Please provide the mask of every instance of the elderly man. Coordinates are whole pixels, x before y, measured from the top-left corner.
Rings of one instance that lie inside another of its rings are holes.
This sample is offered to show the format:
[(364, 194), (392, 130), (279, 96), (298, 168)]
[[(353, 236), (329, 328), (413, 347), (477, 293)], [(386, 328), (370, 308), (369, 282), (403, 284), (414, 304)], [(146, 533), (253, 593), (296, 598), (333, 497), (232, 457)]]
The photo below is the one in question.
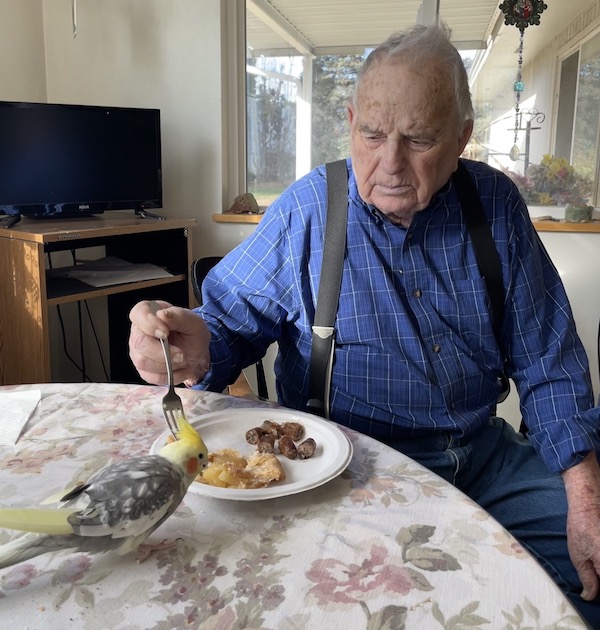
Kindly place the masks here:
[[(494, 335), (490, 303), (463, 217), (453, 174), (472, 131), (473, 113), (465, 69), (445, 27), (418, 27), (393, 36), (371, 53), (359, 75), (349, 113), (352, 158), (349, 162), (347, 242), (336, 325), (337, 333), (329, 403), (331, 419), (375, 437), (404, 452), (458, 486), (495, 517), (533, 553), (595, 628), (600, 626), (599, 586), (600, 556), (600, 471), (595, 453), (599, 445), (600, 410), (594, 409), (588, 364), (572, 318), (565, 291), (532, 226), (523, 199), (508, 178), (484, 164), (461, 159), (481, 198), (500, 260), (504, 292), (504, 315), (499, 335)], [(280, 345), (276, 369), (278, 400), (285, 406), (304, 410), (309, 399), (308, 372), (314, 316), (323, 248), (327, 182), (321, 167), (292, 185), (268, 210), (255, 232), (217, 266), (204, 282), (204, 306), (195, 312), (168, 305), (155, 316), (144, 301), (131, 311), (130, 355), (141, 376), (150, 383), (166, 382), (158, 337), (170, 336), (177, 381), (202, 388), (221, 391), (246, 366), (257, 360), (274, 340)], [(503, 368), (516, 384), (530, 439), (525, 439), (494, 413)]]

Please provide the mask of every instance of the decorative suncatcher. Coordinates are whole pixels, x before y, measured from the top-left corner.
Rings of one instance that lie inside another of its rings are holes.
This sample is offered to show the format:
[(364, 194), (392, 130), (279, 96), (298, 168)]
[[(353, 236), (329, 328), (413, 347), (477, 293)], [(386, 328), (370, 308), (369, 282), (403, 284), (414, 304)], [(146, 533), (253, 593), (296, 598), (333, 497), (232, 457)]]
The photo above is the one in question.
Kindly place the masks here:
[(518, 50), (518, 65), (517, 76), (513, 86), (515, 97), (515, 115), (514, 144), (510, 151), (509, 156), (511, 160), (516, 161), (519, 159), (520, 151), (517, 143), (518, 139), (518, 133), (520, 126), (520, 101), (524, 86), (522, 79), (523, 51), (524, 43), (524, 34), (526, 27), (540, 24), (540, 15), (547, 8), (547, 4), (541, 0), (504, 0), (499, 6), (505, 17), (505, 25), (514, 25), (520, 30), (520, 40)]
[(72, 24), (73, 38), (76, 38), (77, 34), (77, 0), (72, 0)]

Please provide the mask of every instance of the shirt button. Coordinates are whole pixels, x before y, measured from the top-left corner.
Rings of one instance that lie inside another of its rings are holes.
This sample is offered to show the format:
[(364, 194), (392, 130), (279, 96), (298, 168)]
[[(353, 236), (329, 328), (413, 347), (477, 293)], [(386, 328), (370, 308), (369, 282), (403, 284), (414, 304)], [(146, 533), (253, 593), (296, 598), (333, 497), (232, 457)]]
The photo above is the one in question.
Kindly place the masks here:
[(432, 347), (432, 349), (434, 353), (438, 353), (441, 352), (441, 346), (438, 344), (433, 344)]
[(420, 289), (417, 289), (413, 290), (413, 296), (417, 298), (419, 298), (422, 296), (422, 292)]

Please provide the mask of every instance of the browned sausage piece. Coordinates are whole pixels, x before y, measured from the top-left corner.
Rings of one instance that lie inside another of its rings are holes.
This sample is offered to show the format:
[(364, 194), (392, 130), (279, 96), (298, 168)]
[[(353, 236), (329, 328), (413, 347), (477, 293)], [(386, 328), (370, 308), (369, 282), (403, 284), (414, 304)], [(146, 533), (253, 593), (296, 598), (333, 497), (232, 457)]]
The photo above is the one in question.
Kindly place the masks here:
[(316, 446), (314, 439), (308, 438), (297, 447), (298, 455), (299, 459), (307, 459), (313, 456)]
[(266, 433), (262, 435), (257, 444), (257, 448), (258, 452), (263, 453), (274, 453), (274, 448), (275, 438), (271, 433)]
[(282, 435), (279, 441), (279, 449), (280, 453), (289, 459), (296, 459), (298, 454), (297, 449), (292, 438), (288, 435)]
[(279, 438), (281, 434), (281, 428), (279, 424), (269, 420), (265, 420), (260, 427), (265, 433), (269, 433), (273, 435), (275, 439)]
[(304, 435), (304, 428), (302, 424), (295, 422), (286, 422), (281, 425), (281, 435), (287, 435), (293, 439), (291, 440), (297, 441), (301, 440)]
[(256, 427), (251, 429), (246, 432), (246, 440), (249, 444), (256, 445), (264, 434), (264, 430), (259, 427)]

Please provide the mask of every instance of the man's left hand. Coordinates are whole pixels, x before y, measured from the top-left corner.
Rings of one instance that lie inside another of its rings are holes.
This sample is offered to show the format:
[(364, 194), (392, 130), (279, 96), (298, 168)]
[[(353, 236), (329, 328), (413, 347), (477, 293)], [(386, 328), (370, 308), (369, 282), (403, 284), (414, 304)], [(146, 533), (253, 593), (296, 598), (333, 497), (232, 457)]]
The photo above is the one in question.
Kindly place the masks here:
[(600, 470), (595, 452), (590, 452), (582, 462), (563, 472), (562, 475), (566, 490), (568, 503), (567, 528), (567, 538), (569, 553), (583, 585), (582, 599), (590, 601), (596, 597), (600, 590)]

